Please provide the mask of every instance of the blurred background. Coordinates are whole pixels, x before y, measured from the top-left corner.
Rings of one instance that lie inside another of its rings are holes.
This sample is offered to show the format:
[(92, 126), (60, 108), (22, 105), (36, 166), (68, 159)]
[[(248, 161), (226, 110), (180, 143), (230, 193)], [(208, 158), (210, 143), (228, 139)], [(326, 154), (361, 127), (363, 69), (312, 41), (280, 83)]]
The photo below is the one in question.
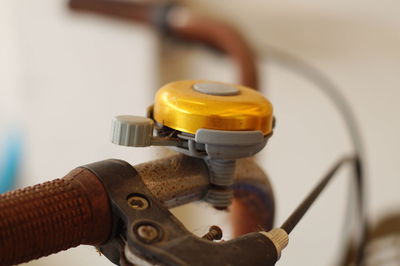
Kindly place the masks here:
[[(0, 187), (2, 191), (34, 184), (60, 177), (77, 166), (112, 157), (127, 160), (134, 165), (164, 155), (164, 150), (154, 148), (129, 149), (109, 143), (109, 127), (112, 116), (121, 114), (144, 115), (153, 98), (155, 91), (164, 83), (178, 79), (206, 79), (233, 82), (238, 82), (237, 70), (230, 59), (220, 53), (202, 46), (167, 40), (149, 27), (99, 16), (78, 14), (69, 10), (67, 0), (0, 0)], [(267, 147), (256, 159), (269, 175), (274, 188), (277, 205), (276, 223), (281, 223), (303, 198), (326, 170), (339, 156), (350, 153), (352, 148), (342, 120), (330, 102), (312, 83), (278, 62), (271, 54), (271, 47), (276, 47), (309, 62), (325, 73), (336, 83), (351, 105), (358, 119), (363, 136), (367, 167), (368, 213), (372, 223), (388, 213), (400, 210), (399, 177), (400, 125), (398, 121), (400, 92), (400, 29), (399, 2), (391, 0), (373, 1), (327, 1), (307, 0), (301, 1), (229, 0), (188, 0), (187, 3), (199, 12), (226, 21), (239, 29), (249, 41), (257, 54), (261, 80), (261, 89), (274, 105), (277, 127)], [(292, 233), (289, 246), (284, 252), (278, 265), (334, 265), (338, 258), (339, 246), (344, 240), (342, 235), (347, 197), (349, 174), (343, 171)], [(28, 265), (112, 265), (91, 247), (82, 246), (26, 264)], [(183, 208), (175, 210), (193, 232), (201, 234), (216, 222), (223, 224), (227, 222), (227, 217), (198, 204), (191, 209)]]

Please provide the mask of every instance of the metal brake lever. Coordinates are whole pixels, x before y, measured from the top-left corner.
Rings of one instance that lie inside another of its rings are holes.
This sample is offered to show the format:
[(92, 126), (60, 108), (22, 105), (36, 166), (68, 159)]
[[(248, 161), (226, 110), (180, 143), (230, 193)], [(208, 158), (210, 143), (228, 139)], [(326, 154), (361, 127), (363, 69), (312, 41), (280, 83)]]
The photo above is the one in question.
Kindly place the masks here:
[[(190, 199), (189, 194), (195, 195), (192, 199), (198, 198), (203, 193), (188, 190), (173, 201), (169, 197), (164, 197), (164, 202), (160, 201), (149, 188), (141, 177), (145, 170), (137, 167), (139, 171), (126, 162), (117, 160), (109, 160), (83, 166), (96, 175), (102, 182), (109, 196), (113, 214), (113, 227), (111, 235), (107, 242), (97, 248), (115, 264), (124, 265), (258, 265), (274, 265), (280, 255), (279, 245), (285, 245), (285, 240), (281, 243), (277, 243), (276, 236), (282, 233), (273, 230), (273, 235), (258, 232), (250, 233), (228, 241), (214, 242), (202, 239), (189, 232), (168, 210), (166, 206), (172, 206), (178, 203), (186, 202)], [(192, 164), (203, 164), (202, 160), (188, 157), (183, 155), (179, 155), (169, 159), (178, 161), (183, 160), (192, 160)]]

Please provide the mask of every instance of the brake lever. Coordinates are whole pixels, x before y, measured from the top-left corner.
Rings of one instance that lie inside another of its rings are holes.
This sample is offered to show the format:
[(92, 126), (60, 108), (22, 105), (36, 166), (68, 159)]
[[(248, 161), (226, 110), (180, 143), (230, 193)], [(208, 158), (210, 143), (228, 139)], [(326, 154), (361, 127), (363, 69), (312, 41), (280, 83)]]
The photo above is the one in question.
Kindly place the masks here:
[(84, 166), (98, 177), (102, 182), (109, 196), (113, 214), (113, 232), (106, 243), (98, 246), (99, 251), (114, 263), (118, 265), (225, 265), (274, 265), (280, 256), (280, 252), (287, 244), (287, 234), (281, 229), (273, 229), (270, 233), (260, 232), (250, 233), (228, 241), (214, 242), (197, 237), (187, 230), (183, 225), (149, 190), (134, 167), (123, 161), (113, 160), (104, 161)]

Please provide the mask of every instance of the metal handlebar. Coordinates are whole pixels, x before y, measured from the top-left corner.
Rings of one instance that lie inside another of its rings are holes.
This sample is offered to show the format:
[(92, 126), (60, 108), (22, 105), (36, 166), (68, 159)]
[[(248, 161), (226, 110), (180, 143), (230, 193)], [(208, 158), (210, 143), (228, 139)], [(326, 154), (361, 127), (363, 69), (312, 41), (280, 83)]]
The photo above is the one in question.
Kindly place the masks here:
[[(34, 186), (10, 192), (0, 195), (0, 265), (10, 265), (22, 263), (77, 246), (83, 244), (98, 246), (107, 243), (115, 232), (116, 223), (113, 219), (115, 212), (110, 203), (110, 194), (96, 174), (90, 170), (90, 165), (77, 168), (62, 178)], [(135, 166), (135, 170), (148, 191), (166, 208), (181, 205), (188, 202), (202, 199), (207, 191), (209, 184), (209, 177), (207, 168), (202, 160), (180, 155), (176, 155)], [(263, 228), (267, 230), (271, 229), (274, 215), (274, 204), (272, 190), (264, 173), (251, 159), (239, 160), (234, 188), (235, 198), (231, 211), (233, 219), (234, 232), (239, 235)], [(106, 178), (117, 179), (117, 175), (109, 174)], [(243, 214), (249, 217), (243, 220)]]

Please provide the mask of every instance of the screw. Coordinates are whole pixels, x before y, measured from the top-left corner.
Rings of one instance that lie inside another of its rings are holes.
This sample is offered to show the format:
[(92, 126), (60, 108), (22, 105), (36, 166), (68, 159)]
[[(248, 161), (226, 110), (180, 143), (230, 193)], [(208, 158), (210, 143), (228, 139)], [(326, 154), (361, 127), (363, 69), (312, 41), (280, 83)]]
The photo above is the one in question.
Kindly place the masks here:
[(219, 227), (215, 225), (211, 226), (208, 233), (201, 238), (207, 240), (211, 241), (216, 240), (220, 240), (222, 238), (223, 234), (222, 229)]
[(148, 208), (149, 206), (149, 202), (145, 198), (138, 196), (133, 196), (128, 199), (128, 204), (134, 209), (139, 210), (143, 210)]
[(233, 192), (232, 188), (228, 187), (215, 186), (211, 185), (205, 197), (206, 201), (210, 203), (213, 207), (219, 210), (225, 210), (231, 204), (233, 196)]
[(148, 224), (144, 224), (146, 225), (140, 225), (137, 229), (137, 234), (142, 241), (149, 243), (155, 241), (159, 236), (159, 232), (157, 228), (152, 225)]

